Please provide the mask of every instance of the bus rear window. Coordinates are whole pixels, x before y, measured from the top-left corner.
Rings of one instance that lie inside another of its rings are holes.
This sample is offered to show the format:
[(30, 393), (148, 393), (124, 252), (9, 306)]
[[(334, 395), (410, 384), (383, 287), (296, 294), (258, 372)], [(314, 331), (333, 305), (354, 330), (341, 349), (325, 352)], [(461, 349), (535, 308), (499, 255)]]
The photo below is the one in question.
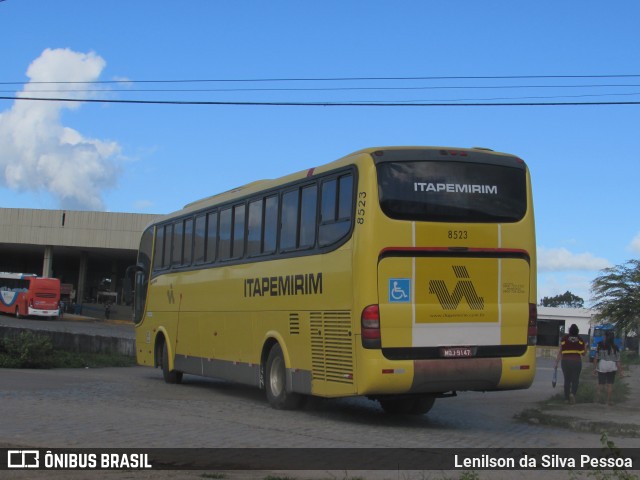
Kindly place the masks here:
[(524, 168), (478, 163), (423, 161), (413, 162), (386, 162), (377, 164), (380, 204), (383, 211), (390, 218), (406, 220), (446, 222), (516, 222), (525, 215), (527, 207), (526, 176)]

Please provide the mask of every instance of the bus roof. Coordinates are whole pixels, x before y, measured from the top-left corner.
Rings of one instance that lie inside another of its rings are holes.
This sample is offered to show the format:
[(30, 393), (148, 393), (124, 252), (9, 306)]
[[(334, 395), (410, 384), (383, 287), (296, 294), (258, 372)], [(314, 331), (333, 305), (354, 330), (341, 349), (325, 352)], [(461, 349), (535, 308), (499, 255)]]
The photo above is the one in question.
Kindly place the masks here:
[(38, 276), (35, 274), (14, 273), (6, 272), (0, 272), (0, 278), (21, 279), (30, 278), (34, 278)]

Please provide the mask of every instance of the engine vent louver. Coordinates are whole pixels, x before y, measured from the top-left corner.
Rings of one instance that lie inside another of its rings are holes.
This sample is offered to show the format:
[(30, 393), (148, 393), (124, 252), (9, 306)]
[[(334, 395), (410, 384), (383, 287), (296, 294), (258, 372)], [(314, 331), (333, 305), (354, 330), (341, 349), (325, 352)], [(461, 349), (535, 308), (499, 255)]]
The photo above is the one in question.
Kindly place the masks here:
[(290, 313), (289, 318), (289, 331), (290, 335), (299, 335), (300, 333), (300, 317), (298, 313)]
[(351, 319), (349, 311), (328, 311), (324, 312), (310, 312), (311, 344), (313, 379), (322, 381), (353, 384), (353, 340), (351, 328)]

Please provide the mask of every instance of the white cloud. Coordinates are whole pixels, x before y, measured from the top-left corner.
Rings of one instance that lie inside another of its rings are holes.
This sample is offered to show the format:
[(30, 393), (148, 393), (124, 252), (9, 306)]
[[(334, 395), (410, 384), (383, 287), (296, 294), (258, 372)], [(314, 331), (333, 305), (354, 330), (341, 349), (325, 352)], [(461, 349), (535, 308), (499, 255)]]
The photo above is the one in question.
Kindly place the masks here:
[(636, 253), (640, 253), (640, 233), (638, 233), (631, 242), (629, 246), (629, 247), (631, 251)]
[(582, 298), (585, 302), (585, 306), (588, 306), (591, 298), (591, 286), (594, 276), (574, 274), (567, 274), (559, 272), (551, 273), (538, 273), (538, 299), (560, 295), (568, 291)]
[(582, 253), (576, 254), (564, 248), (555, 248), (549, 249), (542, 247), (538, 247), (538, 271), (572, 271), (576, 270), (595, 271), (610, 267), (611, 265), (609, 261), (603, 258), (596, 257), (590, 253)]
[[(117, 159), (121, 149), (116, 142), (87, 138), (74, 129), (61, 125), (61, 114), (64, 109), (78, 109), (83, 104), (76, 102), (38, 101), (17, 100), (10, 109), (0, 114), (0, 185), (18, 191), (48, 192), (56, 198), (60, 208), (77, 209), (104, 210), (102, 191), (114, 187), (121, 172)], [(90, 94), (77, 91), (77, 85), (72, 86), (76, 91), (65, 91), (72, 87), (67, 84), (39, 84), (35, 82), (96, 81), (107, 63), (95, 53), (80, 53), (65, 49), (47, 49), (28, 67), (27, 75), (31, 80), (17, 96), (22, 97), (34, 96), (54, 98), (62, 96), (81, 100), (89, 98)], [(45, 89), (49, 92), (36, 92)]]

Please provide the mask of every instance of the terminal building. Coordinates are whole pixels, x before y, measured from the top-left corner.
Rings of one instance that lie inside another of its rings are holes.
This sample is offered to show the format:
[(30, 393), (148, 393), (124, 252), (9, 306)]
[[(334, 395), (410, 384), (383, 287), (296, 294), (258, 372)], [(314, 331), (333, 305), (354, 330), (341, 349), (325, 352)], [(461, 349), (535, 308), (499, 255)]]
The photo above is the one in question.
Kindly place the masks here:
[(64, 300), (74, 304), (122, 303), (122, 291), (126, 267), (135, 264), (141, 233), (159, 215), (84, 211), (23, 209), (0, 208), (0, 271), (35, 274), (39, 276), (59, 278), (63, 285), (62, 292)]

